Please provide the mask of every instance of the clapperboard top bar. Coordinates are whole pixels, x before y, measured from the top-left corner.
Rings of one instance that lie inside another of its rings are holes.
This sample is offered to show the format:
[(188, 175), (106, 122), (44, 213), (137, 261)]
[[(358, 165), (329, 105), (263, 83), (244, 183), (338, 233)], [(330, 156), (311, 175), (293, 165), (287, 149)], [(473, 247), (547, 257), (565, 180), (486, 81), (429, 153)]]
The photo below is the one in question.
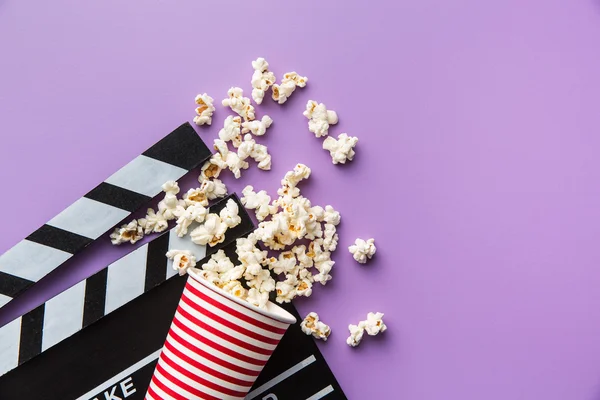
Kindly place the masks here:
[(189, 123), (184, 123), (100, 184), (33, 233), (0, 256), (0, 307), (5, 305), (74, 255), (80, 252), (95, 240), (158, 194), (164, 181), (177, 180), (210, 157), (211, 152)]
[(237, 226), (227, 231), (224, 242), (214, 247), (209, 247), (196, 245), (187, 238), (181, 238), (177, 236), (174, 229), (169, 230), (93, 275), (68, 289), (21, 317), (0, 328), (0, 376), (26, 362), (100, 319), (178, 273), (172, 267), (172, 262), (164, 256), (169, 249), (190, 250), (200, 261), (255, 228), (252, 221), (236, 195), (232, 194), (210, 206), (210, 212), (217, 213), (223, 208), (228, 200), (232, 199), (238, 203), (242, 222)]

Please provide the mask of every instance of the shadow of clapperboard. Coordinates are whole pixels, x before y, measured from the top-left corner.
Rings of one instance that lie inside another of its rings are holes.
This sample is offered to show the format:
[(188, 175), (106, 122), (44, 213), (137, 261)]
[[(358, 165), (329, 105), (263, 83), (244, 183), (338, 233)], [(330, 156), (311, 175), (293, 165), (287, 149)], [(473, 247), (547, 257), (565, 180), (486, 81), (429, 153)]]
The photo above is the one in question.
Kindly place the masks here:
[[(174, 230), (170, 230), (38, 307), (0, 328), (0, 400), (64, 400), (68, 399), (101, 400), (143, 399), (185, 283), (185, 277), (177, 276), (164, 254), (169, 248), (188, 249), (204, 260), (221, 247), (231, 256), (235, 258), (234, 240), (248, 233), (255, 227), (235, 194), (211, 205), (211, 212), (218, 212), (230, 198), (237, 202), (241, 210), (242, 223), (227, 233), (225, 242), (212, 249), (194, 245), (177, 237)], [(312, 338), (303, 334), (297, 324), (289, 328), (246, 399), (280, 400), (285, 399), (347, 399)], [(42, 245), (59, 251), (68, 250), (64, 259), (52, 258), (54, 264), (46, 266), (48, 271), (56, 268), (71, 255), (81, 251), (101, 234), (102, 226), (92, 237), (61, 250), (67, 244), (73, 244), (72, 238), (81, 239), (77, 233), (78, 227), (66, 224), (64, 216), (81, 211), (81, 200), (61, 214), (57, 221), (72, 230), (58, 229), (49, 223), (22, 242), (28, 247)], [(193, 142), (195, 146), (187, 146), (190, 170), (210, 154), (188, 124), (184, 124), (121, 170), (147, 175), (136, 160), (159, 159), (162, 163), (173, 162), (173, 144), (181, 143), (182, 137)], [(121, 209), (118, 215), (125, 216), (149, 199), (159, 186), (142, 196), (122, 187), (105, 182), (84, 197), (86, 207), (91, 200)], [(2, 270), (0, 266), (0, 306), (21, 293), (40, 279), (27, 280)], [(185, 173), (184, 169), (168, 168), (174, 179)], [(9, 251), (2, 256), (9, 260), (22, 253)], [(294, 307), (289, 304), (283, 306), (300, 319)], [(40, 270), (39, 279), (48, 272)], [(76, 220), (66, 220), (71, 224)]]

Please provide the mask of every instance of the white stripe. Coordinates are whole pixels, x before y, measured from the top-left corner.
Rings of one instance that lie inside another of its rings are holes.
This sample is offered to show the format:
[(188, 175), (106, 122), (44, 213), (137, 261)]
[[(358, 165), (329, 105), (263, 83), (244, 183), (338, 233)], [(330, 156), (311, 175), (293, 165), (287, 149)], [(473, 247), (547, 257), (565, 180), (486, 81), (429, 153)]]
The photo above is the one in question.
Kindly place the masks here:
[(0, 376), (13, 369), (18, 366), (18, 361), (20, 341), (21, 323), (21, 318), (17, 318), (8, 324), (0, 328)]
[(82, 197), (49, 221), (47, 224), (92, 239), (96, 239), (103, 234), (120, 221), (130, 215), (129, 211), (123, 210), (116, 207), (83, 197)]
[(119, 170), (105, 181), (110, 184), (152, 197), (161, 192), (163, 183), (170, 180), (177, 180), (188, 172), (184, 169), (164, 162), (140, 155)]
[[(252, 376), (233, 371), (225, 367), (215, 363), (197, 354), (176, 341), (175, 339), (169, 336), (166, 341), (178, 350), (194, 360), (202, 363), (208, 367), (219, 372), (226, 374), (232, 377), (250, 382), (253, 382), (256, 378), (256, 376)], [(236, 366), (241, 367), (238, 362), (234, 359), (231, 361), (227, 360), (218, 353), (214, 350), (208, 351), (211, 349), (202, 349), (215, 356), (223, 361), (227, 361)]]
[(23, 240), (0, 256), (0, 271), (32, 281), (36, 282), (67, 260), (72, 257), (72, 254), (27, 240)]
[(94, 395), (100, 392), (106, 388), (106, 387), (110, 387), (126, 378), (133, 373), (144, 367), (159, 357), (161, 350), (158, 350), (154, 352), (125, 370), (111, 378), (97, 387), (93, 389), (84, 395), (75, 400), (88, 400)]
[[(206, 255), (207, 247), (195, 244), (190, 240), (189, 235), (181, 238), (177, 236), (175, 228), (169, 232), (169, 250), (188, 250), (195, 256), (197, 261), (202, 260)], [(167, 265), (167, 280), (178, 273), (173, 267), (173, 260), (168, 260)], [(199, 225), (198, 223), (193, 223), (188, 230), (190, 233), (195, 227)]]
[[(217, 390), (208, 387), (203, 385), (197, 381), (186, 376), (178, 372), (173, 368), (165, 362), (159, 361), (159, 362), (164, 369), (171, 375), (175, 377), (182, 382), (190, 386), (195, 389), (199, 390), (209, 395), (214, 396), (218, 398), (229, 399), (239, 398), (227, 395)], [(189, 397), (189, 399), (193, 399), (197, 397)]]
[[(233, 315), (227, 313), (227, 319), (236, 325), (271, 339), (280, 340), (283, 335), (265, 330), (240, 319)], [(223, 316), (223, 311), (216, 307), (200, 299), (192, 293), (186, 290), (186, 294), (196, 302), (201, 303), (203, 308), (217, 315)], [(226, 306), (230, 306), (229, 302), (227, 302)], [(223, 296), (221, 302), (224, 300)], [(247, 311), (245, 314), (248, 315)]]
[[(176, 326), (172, 324), (171, 330), (174, 332), (184, 340), (194, 346), (199, 348), (204, 351), (214, 355), (219, 358), (228, 362), (239, 366), (246, 369), (254, 371), (261, 371), (263, 368), (263, 366), (251, 364), (244, 361), (239, 360), (236, 358), (223, 353), (213, 348), (208, 345), (201, 342), (189, 335)], [(220, 341), (225, 347), (230, 347), (228, 342)], [(203, 332), (203, 335), (208, 337), (207, 332)], [(244, 354), (245, 350), (241, 352)]]
[(79, 331), (82, 327), (86, 280), (84, 280), (46, 302), (45, 306), (42, 345), (42, 352), (74, 334)]
[[(252, 384), (248, 386), (241, 386), (233, 384), (221, 379), (202, 371), (188, 363), (174, 354), (168, 349), (164, 347), (162, 354), (170, 358), (174, 362), (178, 365), (182, 367), (187, 371), (194, 374), (196, 376), (228, 389), (239, 391), (247, 391), (251, 388)], [(203, 358), (201, 363), (205, 365)], [(226, 375), (230, 376), (230, 374), (226, 371)]]
[[(193, 308), (184, 302), (180, 302), (180, 306), (193, 316), (199, 320), (221, 332), (226, 334), (241, 341), (265, 350), (272, 351), (276, 348), (276, 344), (268, 344), (252, 338), (246, 335), (228, 327), (212, 319)], [(185, 293), (190, 297), (192, 297), (189, 293)]]
[[(227, 304), (228, 307), (243, 314), (246, 314), (256, 320), (277, 328), (287, 330), (289, 325), (282, 322), (277, 321), (261, 314), (233, 301), (228, 301)], [(222, 303), (225, 297), (214, 291), (209, 289), (201, 283), (197, 282), (194, 278), (190, 277), (188, 281), (191, 285), (216, 301)]]
[(148, 245), (144, 245), (112, 264), (108, 267), (105, 311), (105, 315), (113, 311), (144, 293), (145, 283), (147, 254), (148, 250)]
[[(154, 375), (154, 379), (158, 380), (165, 386), (187, 399), (193, 400), (199, 398), (193, 396), (184, 389), (179, 386), (175, 383), (171, 382), (168, 378), (163, 375), (157, 370), (155, 370)], [(162, 400), (168, 400), (173, 398), (168, 395)], [(159, 363), (163, 368), (165, 363), (161, 363), (159, 359)], [(175, 377), (179, 378), (178, 374), (176, 374)]]
[(317, 360), (312, 354), (311, 356), (302, 361), (269, 381), (259, 387), (248, 394), (245, 398), (245, 400), (250, 400), (254, 398), (278, 384)]
[(12, 298), (11, 297), (0, 294), (0, 308), (2, 307), (6, 304), (12, 300)]
[[(168, 395), (163, 391), (155, 384), (153, 380), (152, 380), (150, 384), (150, 388), (151, 386), (153, 390), (159, 397), (154, 399), (157, 400), (165, 400), (170, 398), (170, 396)], [(147, 398), (152, 398), (151, 396), (147, 394)]]
[(308, 398), (307, 400), (318, 400), (322, 398), (328, 394), (334, 391), (333, 387), (330, 385), (325, 388)]

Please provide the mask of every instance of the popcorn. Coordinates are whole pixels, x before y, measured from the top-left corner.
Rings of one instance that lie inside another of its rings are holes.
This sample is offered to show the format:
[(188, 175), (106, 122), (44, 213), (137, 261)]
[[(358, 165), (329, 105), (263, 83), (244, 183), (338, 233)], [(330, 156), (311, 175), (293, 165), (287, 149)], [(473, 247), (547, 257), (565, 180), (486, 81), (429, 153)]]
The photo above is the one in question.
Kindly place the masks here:
[(180, 191), (180, 189), (177, 182), (175, 181), (167, 181), (162, 185), (162, 189), (164, 193), (175, 195), (177, 195)]
[(297, 288), (296, 286), (296, 293), (298, 296), (302, 296), (309, 297), (312, 295), (312, 283), (310, 279), (308, 278), (304, 278), (299, 281)]
[(276, 301), (281, 304), (284, 303), (289, 303), (292, 299), (296, 297), (296, 290), (295, 288), (297, 284), (297, 278), (293, 275), (287, 275), (285, 281), (281, 281), (276, 283), (276, 295), (277, 293)]
[(249, 165), (248, 163), (239, 157), (237, 153), (233, 152), (229, 152), (227, 155), (226, 163), (231, 172), (233, 173), (235, 178), (238, 179), (241, 177), (241, 169), (248, 169)]
[(241, 133), (245, 134), (249, 132), (256, 136), (263, 136), (268, 128), (272, 125), (273, 121), (268, 115), (264, 115), (261, 120), (246, 121), (241, 124)]
[(330, 327), (319, 320), (318, 314), (314, 312), (310, 312), (303, 320), (300, 325), (303, 332), (307, 335), (311, 335), (317, 339), (327, 340), (331, 332)]
[(354, 149), (358, 141), (358, 137), (349, 137), (345, 132), (339, 135), (337, 140), (332, 137), (328, 137), (324, 140), (323, 145), (323, 149), (328, 150), (332, 158), (333, 165), (338, 163), (345, 164), (347, 159), (348, 160), (352, 161), (355, 154)]
[(362, 264), (366, 263), (367, 259), (371, 259), (376, 252), (376, 249), (373, 238), (369, 239), (366, 241), (359, 238), (355, 240), (355, 245), (348, 246), (349, 251), (353, 256), (356, 261)]
[(246, 269), (243, 265), (238, 265), (220, 274), (220, 278), (222, 282), (224, 282), (228, 283), (232, 281), (236, 281), (242, 278)]
[(188, 192), (183, 196), (183, 200), (186, 206), (196, 205), (200, 205), (204, 207), (207, 207), (209, 203), (208, 198), (205, 191), (200, 188), (193, 188), (188, 190)]
[(254, 190), (253, 186), (248, 185), (242, 190), (243, 196), (241, 199), (242, 204), (248, 209), (254, 209), (258, 221), (262, 221), (268, 216), (275, 213), (277, 211), (277, 207), (270, 205), (271, 198), (266, 191), (262, 190), (256, 193)]
[(298, 87), (305, 88), (308, 78), (299, 76), (296, 72), (290, 72), (285, 74), (282, 80), (281, 85), (273, 84), (272, 89), (272, 98), (280, 104), (284, 104), (294, 91)]
[(237, 203), (233, 200), (229, 199), (226, 204), (225, 208), (221, 210), (219, 215), (223, 223), (229, 228), (233, 228), (241, 223), (241, 218), (239, 215), (239, 208)]
[(202, 265), (202, 270), (215, 272), (219, 274), (226, 273), (231, 270), (234, 269), (234, 265), (222, 249), (213, 254), (207, 262)]
[(226, 168), (226, 164), (222, 161), (221, 157), (215, 157), (218, 155), (213, 155), (209, 161), (205, 162), (201, 168), (201, 173), (198, 179), (198, 181), (202, 183), (205, 180), (214, 178), (218, 178), (222, 169)]
[(295, 257), (293, 252), (289, 251), (284, 252), (280, 253), (278, 259), (269, 266), (276, 274), (287, 274), (295, 271), (296, 269), (297, 261)]
[(168, 227), (168, 222), (164, 216), (161, 212), (157, 213), (152, 209), (148, 207), (147, 214), (144, 218), (138, 219), (138, 225), (144, 229), (145, 234), (155, 233), (159, 233), (165, 231)]
[(374, 336), (387, 330), (387, 326), (384, 324), (383, 319), (384, 314), (379, 312), (375, 313), (369, 312), (367, 316), (367, 320), (362, 322), (366, 323), (365, 324), (365, 330), (370, 336)]
[(212, 200), (225, 197), (228, 191), (226, 186), (221, 180), (217, 179), (212, 180), (206, 179), (200, 182), (201, 184), (200, 191), (204, 192), (208, 200)]
[(339, 225), (341, 218), (340, 213), (335, 210), (332, 206), (328, 205), (327, 205), (324, 210), (323, 216), (322, 220), (329, 224), (331, 224), (335, 226)]
[(351, 324), (348, 327), (351, 335), (347, 338), (346, 342), (349, 346), (354, 347), (358, 346), (361, 342), (364, 334), (365, 328), (364, 321), (360, 321), (359, 325), (355, 325)]
[(214, 99), (205, 93), (203, 94), (198, 94), (195, 99), (195, 102), (200, 106), (195, 109), (197, 116), (193, 120), (194, 123), (198, 125), (205, 125), (203, 124), (211, 125), (212, 121), (212, 116), (215, 110), (213, 103)]
[(232, 294), (234, 296), (244, 300), (247, 296), (247, 290), (243, 287), (239, 281), (235, 280), (232, 280), (223, 285), (223, 290), (224, 290), (228, 293)]
[(269, 298), (269, 294), (266, 292), (262, 292), (258, 290), (255, 288), (250, 288), (247, 295), (247, 300), (249, 303), (261, 308), (266, 308)]
[(222, 284), (218, 273), (213, 271), (203, 270), (199, 270), (198, 273), (201, 277), (209, 282), (218, 286), (221, 286)]
[(263, 100), (265, 92), (275, 83), (276, 79), (275, 75), (272, 72), (268, 71), (269, 63), (263, 58), (259, 58), (252, 62), (252, 66), (255, 71), (254, 72), (252, 77), (251, 82), (253, 88), (252, 93), (252, 97), (257, 104), (261, 104)]
[(178, 237), (182, 237), (186, 235), (189, 227), (193, 222), (202, 223), (205, 219), (208, 214), (208, 209), (198, 203), (194, 203), (187, 207), (179, 216), (176, 222), (176, 232)]
[(262, 251), (256, 247), (254, 243), (250, 239), (246, 238), (238, 238), (236, 241), (236, 253), (238, 256), (238, 258), (242, 264), (247, 266), (252, 265), (257, 265), (259, 269), (266, 261), (267, 251)]
[(179, 274), (181, 276), (186, 274), (190, 268), (196, 267), (196, 258), (190, 251), (184, 250), (171, 250), (166, 253), (166, 257), (173, 260), (173, 267)]
[(196, 244), (213, 246), (224, 241), (226, 231), (228, 227), (217, 214), (208, 214), (203, 224), (194, 229), (191, 233), (191, 240)]
[(294, 170), (287, 172), (281, 182), (282, 186), (292, 187), (296, 187), (300, 181), (310, 178), (311, 170), (308, 166), (298, 163), (294, 168)]
[(141, 239), (142, 239), (144, 234), (142, 226), (139, 225), (137, 220), (133, 220), (127, 224), (125, 224), (120, 227), (115, 228), (114, 232), (110, 235), (111, 241), (113, 245), (119, 245), (126, 242), (131, 242), (129, 243), (134, 244)]
[(242, 123), (241, 121), (241, 117), (237, 116), (228, 116), (224, 122), (224, 126), (219, 132), (219, 139), (226, 143), (230, 141), (234, 144), (232, 145), (237, 148), (241, 142), (242, 138), (240, 131)]
[(309, 100), (306, 106), (306, 109), (303, 114), (307, 118), (309, 119), (309, 131), (314, 133), (316, 137), (327, 136), (330, 125), (338, 124), (338, 117), (335, 111), (327, 110), (326, 106), (322, 103), (319, 104), (313, 100)]
[(255, 119), (255, 110), (251, 103), (249, 98), (243, 96), (243, 90), (238, 87), (231, 87), (228, 92), (228, 97), (222, 101), (222, 105), (231, 108), (231, 110), (235, 112), (247, 121), (251, 121)]
[(262, 292), (268, 293), (275, 290), (275, 282), (273, 278), (272, 278), (268, 269), (262, 269), (259, 273), (253, 276), (253, 278), (248, 280), (247, 283), (250, 288), (254, 288)]
[(177, 215), (183, 210), (186, 203), (182, 200), (177, 199), (176, 195), (171, 192), (166, 192), (163, 200), (158, 203), (158, 208), (159, 212), (167, 221), (171, 220), (176, 219)]
[(313, 265), (313, 259), (306, 254), (306, 246), (304, 245), (300, 245), (298, 246), (294, 246), (291, 251), (293, 252), (298, 262), (298, 265), (302, 268), (311, 268)]
[(337, 233), (336, 234), (336, 229), (335, 225), (327, 223), (325, 227), (323, 238), (323, 246), (325, 250), (332, 252), (336, 250), (338, 242), (339, 237)]
[(258, 145), (249, 133), (244, 136), (244, 140), (241, 144), (238, 149), (238, 155), (241, 160), (245, 160), (249, 157), (255, 160), (258, 164), (258, 168), (264, 170), (270, 170), (271, 166), (271, 155), (269, 154), (266, 146), (259, 144)]

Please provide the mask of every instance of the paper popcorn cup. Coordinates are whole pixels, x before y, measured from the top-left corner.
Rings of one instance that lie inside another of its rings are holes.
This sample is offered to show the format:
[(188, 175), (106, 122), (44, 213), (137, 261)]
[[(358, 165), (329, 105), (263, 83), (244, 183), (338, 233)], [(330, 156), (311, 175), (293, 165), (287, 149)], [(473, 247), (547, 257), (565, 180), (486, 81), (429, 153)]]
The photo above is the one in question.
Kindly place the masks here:
[(248, 392), (289, 326), (297, 321), (295, 317), (277, 305), (270, 303), (265, 311), (235, 297), (203, 279), (194, 272), (190, 270), (189, 277), (147, 393), (146, 400), (235, 399), (243, 399)]

